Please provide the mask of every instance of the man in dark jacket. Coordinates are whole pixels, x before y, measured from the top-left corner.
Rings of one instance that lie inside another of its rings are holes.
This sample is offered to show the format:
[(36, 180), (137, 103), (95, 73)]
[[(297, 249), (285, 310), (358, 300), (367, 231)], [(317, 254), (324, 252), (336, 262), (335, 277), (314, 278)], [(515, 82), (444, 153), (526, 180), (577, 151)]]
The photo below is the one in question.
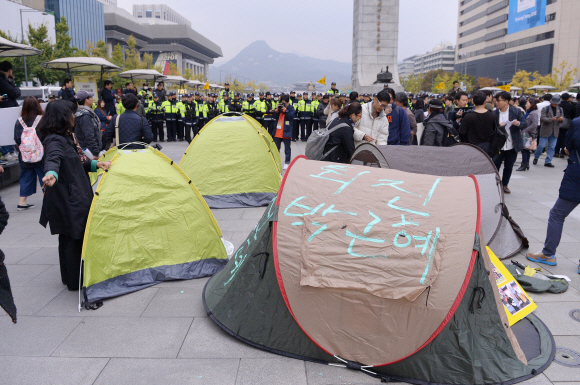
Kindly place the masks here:
[(0, 63), (0, 95), (7, 95), (0, 103), (0, 108), (14, 107), (18, 107), (17, 99), (21, 96), (21, 92), (19, 88), (15, 85), (13, 76), (12, 63), (4, 61)]
[(559, 158), (564, 158), (565, 156), (564, 152), (566, 136), (569, 126), (572, 120), (576, 118), (576, 107), (570, 100), (570, 94), (566, 92), (561, 95), (562, 101), (560, 105), (563, 111), (564, 115), (564, 121), (560, 124), (559, 129), (559, 133), (555, 149), (555, 153), (554, 157)]
[[(136, 111), (139, 102), (136, 96), (132, 94), (123, 96), (122, 103), (126, 110), (124, 113), (119, 116), (114, 116), (112, 120), (113, 123), (106, 128), (105, 133), (106, 137), (112, 140), (115, 138), (115, 128), (118, 118), (118, 125), (119, 137), (118, 142), (119, 144), (136, 142), (149, 143), (153, 142), (153, 134), (146, 119), (138, 115)], [(123, 148), (127, 149), (134, 149), (143, 148), (139, 145), (130, 145)]]
[(100, 121), (96, 114), (92, 109), (93, 99), (94, 94), (83, 90), (81, 90), (75, 95), (79, 106), (75, 114), (75, 134), (82, 149), (90, 151), (92, 155), (92, 159), (97, 160), (99, 157), (99, 153), (102, 146), (102, 138)]
[(409, 145), (411, 134), (410, 122), (406, 112), (402, 108), (397, 106), (395, 102), (396, 98), (395, 91), (391, 88), (387, 89), (393, 101), (391, 113), (387, 117), (389, 124), (389, 128), (388, 145)]
[(456, 98), (456, 94), (461, 91), (459, 87), (459, 81), (455, 80), (454, 82), (453, 80), (453, 88), (448, 91), (448, 95), (454, 98), (454, 99)]
[(75, 93), (73, 89), (73, 83), (71, 79), (68, 78), (64, 80), (64, 86), (63, 91), (61, 97), (64, 100), (66, 100), (76, 104), (78, 102), (75, 98)]
[(291, 160), (291, 141), (293, 133), (294, 121), (296, 118), (295, 108), (291, 105), (289, 95), (284, 94), (280, 98), (280, 102), (276, 107), (276, 111), (274, 114), (274, 119), (276, 123), (276, 130), (273, 138), (279, 152), (282, 141), (285, 147), (285, 163), (283, 167), (284, 170), (288, 168)]
[(127, 82), (126, 85), (125, 90), (123, 90), (123, 94), (125, 95), (130, 94), (137, 95), (137, 92), (132, 82)]
[(444, 143), (444, 138), (448, 131), (452, 131), (453, 127), (452, 123), (445, 117), (443, 104), (440, 100), (434, 99), (429, 104), (429, 116), (423, 121), (425, 128), (421, 140), (421, 146), (432, 146), (441, 147)]
[(514, 165), (517, 158), (517, 154), (522, 150), (524, 145), (522, 135), (522, 131), (526, 126), (524, 115), (517, 107), (510, 106), (511, 94), (506, 91), (502, 91), (496, 96), (497, 100), (497, 107), (493, 112), (499, 127), (507, 134), (506, 142), (499, 153), (494, 156), (493, 160), (498, 172), (503, 162), (504, 166), (502, 182), (504, 193), (510, 194), (511, 192), (508, 187)]
[(105, 103), (104, 110), (112, 116), (116, 114), (115, 99), (115, 95), (112, 90), (113, 84), (109, 79), (104, 82), (104, 88), (101, 92), (101, 98)]
[[(330, 94), (327, 93), (323, 94), (322, 99), (319, 104), (317, 108), (316, 114), (317, 114), (319, 121), (320, 128), (324, 128), (326, 127), (327, 115), (323, 114), (329, 102), (329, 95)], [(319, 127), (316, 127), (312, 129), (316, 129)]]
[(164, 88), (164, 84), (163, 82), (159, 82), (157, 85), (157, 88), (155, 92), (158, 96), (160, 101), (163, 102), (167, 100), (166, 90)]

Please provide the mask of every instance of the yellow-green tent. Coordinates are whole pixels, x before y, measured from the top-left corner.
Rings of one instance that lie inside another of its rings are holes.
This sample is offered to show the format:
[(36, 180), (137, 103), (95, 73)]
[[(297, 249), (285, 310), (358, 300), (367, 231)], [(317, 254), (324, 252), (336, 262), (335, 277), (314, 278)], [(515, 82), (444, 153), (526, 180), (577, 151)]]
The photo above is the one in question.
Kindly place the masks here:
[(101, 176), (91, 207), (85, 231), (82, 255), (84, 265), (83, 292), (86, 304), (139, 290), (167, 280), (190, 279), (213, 275), (227, 263), (227, 254), (221, 239), (221, 232), (210, 210), (192, 182), (175, 163), (160, 152), (150, 147), (142, 150), (116, 150), (110, 169)]
[(271, 137), (256, 120), (246, 115), (227, 116), (221, 115), (209, 122), (200, 132), (190, 144), (180, 163), (180, 167), (191, 179), (211, 208), (229, 208), (259, 206), (268, 205), (278, 192), (281, 178), (281, 165), (279, 153)]

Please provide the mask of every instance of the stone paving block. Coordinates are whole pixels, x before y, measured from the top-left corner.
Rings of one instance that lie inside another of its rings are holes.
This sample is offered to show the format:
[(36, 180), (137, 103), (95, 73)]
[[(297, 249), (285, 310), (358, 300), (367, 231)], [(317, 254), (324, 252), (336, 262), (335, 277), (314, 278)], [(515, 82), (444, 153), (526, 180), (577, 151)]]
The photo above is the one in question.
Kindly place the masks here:
[(234, 385), (239, 365), (239, 359), (216, 360), (212, 359), (130, 359), (112, 358), (93, 385), (149, 385), (169, 384)]
[(242, 216), (244, 209), (242, 208), (235, 208), (233, 209), (214, 209), (213, 208), (212, 213), (214, 217), (218, 222), (222, 221), (237, 220), (242, 218)]
[(108, 362), (109, 358), (67, 358), (45, 357), (3, 357), (0, 361), (0, 383), (4, 384), (33, 385), (91, 385)]
[[(548, 327), (554, 336), (571, 336), (578, 335), (580, 331), (580, 323), (569, 317), (569, 311), (580, 308), (579, 302), (556, 302), (554, 303), (542, 303), (538, 305), (538, 307), (534, 312)], [(580, 344), (576, 346), (577, 350), (580, 346)]]
[(249, 220), (253, 220), (257, 223), (262, 217), (267, 206), (262, 207), (248, 208), (244, 209), (241, 219)]
[(179, 358), (231, 358), (262, 357), (271, 357), (272, 353), (267, 352), (253, 347), (233, 337), (223, 330), (208, 317), (195, 318), (179, 353)]
[(8, 275), (12, 286), (24, 286), (36, 277), (51, 267), (50, 265), (15, 265), (7, 266)]
[(38, 249), (30, 255), (19, 262), (19, 264), (46, 265), (60, 265), (58, 251), (58, 247), (43, 247)]
[(117, 357), (140, 358), (172, 358), (176, 357), (192, 321), (192, 318), (161, 318), (127, 317), (86, 317), (82, 323), (58, 348), (52, 356), (67, 357)]
[(27, 282), (25, 286), (48, 287), (52, 287), (59, 288), (66, 287), (62, 282), (60, 270), (60, 265), (28, 265), (20, 264), (18, 266), (25, 267), (23, 268), (42, 266), (46, 268), (43, 272), (28, 282)]
[[(16, 247), (20, 246), (27, 247), (33, 247), (34, 245), (25, 244), (21, 245), (17, 245), (19, 242), (30, 237), (32, 235), (28, 233), (26, 233), (16, 232), (9, 235), (0, 235), (0, 236), (2, 247), (12, 247), (16, 246)], [(44, 246), (46, 245), (41, 245)]]
[(12, 245), (16, 246), (37, 247), (58, 247), (58, 235), (52, 235), (49, 233), (43, 233), (41, 234), (31, 234), (26, 238), (22, 239)]
[(18, 324), (6, 323), (5, 321), (0, 329), (0, 355), (5, 356), (49, 356), (82, 321), (82, 318), (66, 317), (52, 317), (18, 316)]
[(157, 292), (141, 316), (145, 317), (203, 317), (207, 316), (202, 301), (202, 295), (203, 287), (199, 286), (198, 287), (182, 288), (159, 288)]
[(545, 374), (545, 372), (542, 373), (526, 381), (522, 382), (521, 383), (521, 384), (528, 385), (552, 385), (552, 383)]
[(258, 385), (262, 384), (267, 385), (275, 384), (280, 385), (296, 385), (307, 384), (305, 369), (305, 361), (275, 356), (270, 358), (243, 358), (240, 363), (236, 384), (243, 385)]
[(155, 287), (151, 287), (118, 297), (103, 300), (103, 306), (96, 310), (87, 310), (83, 308), (81, 312), (78, 311), (79, 295), (78, 291), (72, 291), (64, 290), (55, 298), (37, 313), (40, 316), (54, 316), (61, 315), (77, 317), (139, 317), (147, 307), (159, 289)]
[(29, 247), (3, 247), (4, 244), (2, 242), (2, 250), (5, 255), (5, 259), (4, 264), (9, 265), (16, 264), (25, 259), (29, 256), (35, 252), (39, 250), (39, 248)]
[(556, 253), (557, 256), (562, 255), (572, 260), (573, 262), (578, 263), (580, 256), (580, 242), (568, 242), (566, 243), (561, 243), (558, 247)]
[(358, 371), (355, 371), (340, 367), (326, 365), (309, 362), (305, 362), (308, 385), (345, 384), (381, 384), (380, 380)]
[[(568, 367), (554, 362), (544, 372), (550, 381), (565, 381), (572, 382), (576, 384), (580, 384), (580, 368), (576, 367)], [(580, 351), (580, 337), (576, 336), (555, 336), (556, 346), (566, 348), (572, 349), (576, 351)], [(580, 322), (575, 324), (580, 325)]]
[(220, 224), (220, 228), (223, 231), (235, 231), (233, 232), (247, 231), (248, 233), (253, 230), (257, 223), (257, 220), (239, 219), (235, 220), (222, 221)]
[(207, 281), (212, 277), (204, 277), (200, 278), (187, 280), (174, 280), (170, 281), (162, 282), (155, 286), (157, 288), (188, 288), (199, 287), (203, 288)]
[[(56, 297), (60, 293), (65, 289), (64, 286), (60, 288), (43, 288), (23, 286), (16, 286), (11, 289), (17, 309), (17, 316), (26, 315), (33, 315), (39, 312), (42, 308)], [(54, 314), (57, 316), (62, 316), (65, 314)]]

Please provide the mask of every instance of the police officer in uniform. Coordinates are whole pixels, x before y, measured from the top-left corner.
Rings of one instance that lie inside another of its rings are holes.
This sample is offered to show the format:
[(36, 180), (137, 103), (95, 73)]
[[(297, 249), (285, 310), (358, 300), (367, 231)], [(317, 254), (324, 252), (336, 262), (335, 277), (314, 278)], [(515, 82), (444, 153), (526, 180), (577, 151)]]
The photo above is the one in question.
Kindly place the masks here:
[(300, 104), (302, 100), (302, 94), (298, 93), (296, 96), (293, 106), (295, 109), (296, 117), (293, 122), (293, 132), (292, 141), (295, 142), (299, 139), (300, 131), (300, 124), (301, 124), (299, 115), (299, 111), (298, 109)]
[(230, 111), (237, 112), (241, 112), (242, 110), (242, 101), (240, 100), (240, 96), (241, 96), (239, 92), (235, 92), (233, 100), (230, 101), (229, 110)]
[(226, 89), (221, 90), (219, 94), (220, 99), (224, 99), (224, 95), (228, 95), (229, 100), (233, 99), (233, 95), (234, 95), (233, 91), (230, 90), (230, 86), (228, 82), (225, 82), (224, 84), (224, 88)]
[(176, 141), (177, 131), (177, 123), (179, 112), (176, 101), (174, 92), (170, 92), (168, 95), (168, 100), (162, 103), (163, 108), (165, 116), (167, 131), (167, 142), (171, 142)]
[(255, 104), (254, 98), (254, 94), (253, 93), (249, 93), (246, 100), (242, 103), (242, 112), (254, 118), (256, 118)]
[(147, 111), (147, 117), (151, 124), (151, 127), (154, 138), (153, 142), (164, 142), (164, 109), (157, 93), (154, 93), (153, 100), (149, 101)]
[(319, 99), (323, 96), (320, 93), (318, 98), (315, 92), (313, 92), (312, 95), (311, 109), (312, 113), (312, 120), (311, 131), (314, 130), (318, 129), (319, 125), (319, 118), (317, 112), (320, 101)]
[(332, 95), (336, 95), (340, 93), (338, 89), (336, 88), (336, 84), (337, 83), (333, 82), (331, 84), (331, 89), (327, 91), (327, 93)]
[(260, 91), (259, 95), (259, 99), (253, 104), (255, 104), (256, 116), (256, 120), (264, 127), (265, 127), (264, 123), (263, 118), (265, 111), (265, 103), (264, 105), (265, 99), (265, 93)]
[(191, 134), (193, 131), (193, 136), (194, 138), (198, 131), (197, 127), (198, 123), (197, 121), (198, 117), (197, 104), (193, 99), (194, 95), (191, 93), (187, 95), (186, 102), (184, 103), (185, 111), (185, 139), (189, 144), (193, 138)]
[(180, 142), (184, 140), (185, 122), (185, 109), (186, 95), (184, 94), (182, 95), (181, 96), (181, 100), (176, 103), (178, 110), (177, 131), (177, 135), (178, 139)]
[(276, 123), (274, 119), (274, 114), (277, 107), (277, 102), (274, 101), (270, 92), (266, 92), (266, 97), (263, 103), (263, 108), (264, 112), (263, 119), (263, 124), (264, 126), (272, 137), (275, 135)]
[(309, 99), (308, 92), (304, 92), (302, 100), (298, 102), (298, 116), (300, 120), (301, 132), (301, 141), (306, 142), (311, 133), (312, 129), (312, 103)]
[(222, 98), (218, 103), (218, 110), (219, 114), (221, 114), (226, 113), (230, 111), (229, 109), (230, 105), (229, 96), (227, 93), (225, 95), (224, 93)]
[(212, 93), (211, 92), (208, 96), (208, 100), (205, 104), (205, 108), (206, 112), (207, 120), (206, 124), (214, 118), (219, 115), (218, 105), (216, 101), (215, 100), (216, 95)]

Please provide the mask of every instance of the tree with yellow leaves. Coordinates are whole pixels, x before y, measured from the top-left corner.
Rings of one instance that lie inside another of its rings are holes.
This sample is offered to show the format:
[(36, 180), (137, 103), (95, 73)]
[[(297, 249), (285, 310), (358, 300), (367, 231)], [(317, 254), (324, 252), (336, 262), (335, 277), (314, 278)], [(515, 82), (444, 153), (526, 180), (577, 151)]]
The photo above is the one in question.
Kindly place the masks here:
[(541, 77), (536, 80), (541, 81), (541, 84), (545, 85), (549, 85), (555, 87), (559, 91), (563, 91), (567, 89), (573, 82), (577, 72), (578, 72), (578, 69), (569, 64), (565, 61), (563, 61), (557, 66), (552, 68), (552, 73)]

